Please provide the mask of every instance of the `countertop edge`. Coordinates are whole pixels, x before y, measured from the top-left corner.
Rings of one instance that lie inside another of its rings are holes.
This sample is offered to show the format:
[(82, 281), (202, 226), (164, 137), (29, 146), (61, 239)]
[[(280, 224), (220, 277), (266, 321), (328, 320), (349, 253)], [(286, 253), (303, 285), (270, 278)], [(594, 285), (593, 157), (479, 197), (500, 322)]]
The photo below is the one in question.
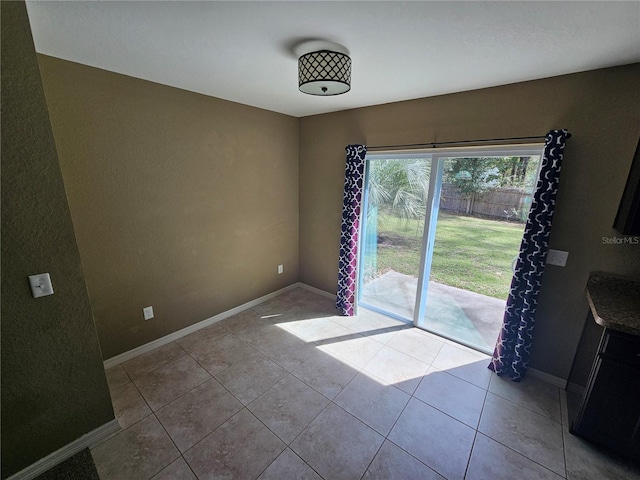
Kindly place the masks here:
[(592, 272), (587, 283), (586, 291), (589, 307), (595, 322), (602, 327), (634, 335), (640, 335), (640, 281), (625, 279), (601, 272)]

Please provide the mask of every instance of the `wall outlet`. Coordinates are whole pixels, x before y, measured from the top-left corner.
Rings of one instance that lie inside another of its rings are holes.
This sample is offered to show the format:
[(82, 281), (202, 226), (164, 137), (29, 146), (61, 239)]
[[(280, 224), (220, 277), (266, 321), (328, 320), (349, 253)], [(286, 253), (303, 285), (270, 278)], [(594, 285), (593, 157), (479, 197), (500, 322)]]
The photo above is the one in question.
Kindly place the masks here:
[(148, 307), (143, 308), (143, 312), (144, 318), (145, 320), (149, 320), (153, 318), (154, 318), (153, 308), (152, 306), (148, 306)]
[(284, 270), (283, 265), (278, 265), (278, 269), (277, 267), (278, 274), (282, 274)]
[(564, 251), (549, 249), (547, 255), (546, 264), (559, 266), (564, 267), (566, 264), (568, 256), (568, 252)]

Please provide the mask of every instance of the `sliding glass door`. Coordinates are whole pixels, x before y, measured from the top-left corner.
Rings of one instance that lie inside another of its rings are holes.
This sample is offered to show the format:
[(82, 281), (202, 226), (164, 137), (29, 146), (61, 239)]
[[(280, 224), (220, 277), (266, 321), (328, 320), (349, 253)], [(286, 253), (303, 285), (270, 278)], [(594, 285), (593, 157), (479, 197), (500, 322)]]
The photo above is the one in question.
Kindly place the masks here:
[(412, 323), (417, 326), (483, 351), (491, 350), (500, 327), (512, 272), (512, 263), (517, 255), (524, 225), (537, 175), (541, 146), (507, 147), (460, 152), (441, 151), (406, 154), (376, 154), (367, 156), (366, 185), (361, 237), (358, 299), (360, 305)]

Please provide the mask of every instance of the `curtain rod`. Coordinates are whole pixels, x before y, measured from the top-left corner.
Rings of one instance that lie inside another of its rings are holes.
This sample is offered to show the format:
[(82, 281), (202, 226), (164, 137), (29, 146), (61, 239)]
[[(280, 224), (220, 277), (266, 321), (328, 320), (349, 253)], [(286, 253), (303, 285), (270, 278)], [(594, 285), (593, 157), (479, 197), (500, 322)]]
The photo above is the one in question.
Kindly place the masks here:
[[(367, 146), (367, 150), (378, 149), (405, 148), (415, 148), (428, 147), (435, 148), (446, 145), (448, 146), (457, 145), (461, 145), (502, 142), (515, 141), (531, 140), (546, 139), (546, 134), (541, 136), (515, 137), (491, 139), (470, 140), (443, 142), (437, 142), (413, 144), (376, 146)], [(566, 137), (567, 139), (572, 136), (569, 132)]]

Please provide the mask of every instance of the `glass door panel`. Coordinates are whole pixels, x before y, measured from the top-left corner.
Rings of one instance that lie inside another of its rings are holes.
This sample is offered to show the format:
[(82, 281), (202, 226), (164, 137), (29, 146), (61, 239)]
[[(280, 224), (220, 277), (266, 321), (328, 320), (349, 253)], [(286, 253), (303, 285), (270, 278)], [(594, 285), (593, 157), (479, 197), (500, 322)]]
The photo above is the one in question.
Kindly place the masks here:
[(537, 175), (539, 156), (515, 156), (511, 157), (454, 157), (442, 158), (442, 179), (436, 221), (430, 233), (434, 243), (428, 252), (430, 263), (424, 274), (429, 283), (424, 286), (424, 310), (417, 320), (417, 325), (438, 334), (485, 352), (492, 350), (502, 323), (503, 314), (513, 271), (512, 266), (518, 253)]
[(420, 273), (426, 207), (429, 191), (431, 159), (424, 156), (420, 158), (412, 157), (384, 158), (368, 157), (364, 207), (362, 222), (359, 297), (359, 304), (408, 321), (413, 321), (418, 281)]

